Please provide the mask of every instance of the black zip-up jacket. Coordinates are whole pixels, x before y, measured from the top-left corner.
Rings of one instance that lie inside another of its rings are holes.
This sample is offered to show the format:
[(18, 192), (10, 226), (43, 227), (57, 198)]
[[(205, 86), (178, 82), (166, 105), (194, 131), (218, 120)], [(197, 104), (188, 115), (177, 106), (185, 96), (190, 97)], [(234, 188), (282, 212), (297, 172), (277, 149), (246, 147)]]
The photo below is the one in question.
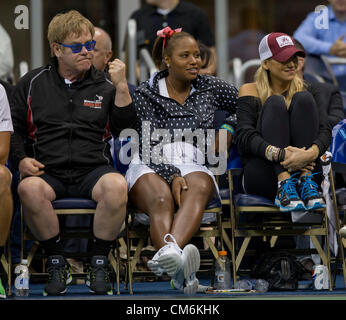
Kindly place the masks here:
[(57, 73), (57, 61), (54, 57), (48, 65), (31, 71), (21, 78), (16, 87), (14, 97), (14, 103), (12, 114), (14, 129), (14, 133), (11, 138), (11, 156), (12, 164), (17, 168), (19, 161), (28, 156), (34, 158), (45, 165), (44, 171), (66, 182), (75, 183), (77, 178), (87, 173), (96, 167), (102, 165), (113, 165), (108, 142), (112, 135), (117, 136), (122, 129), (133, 126), (136, 121), (136, 113), (132, 104), (122, 108), (114, 106), (115, 90), (113, 84), (106, 78), (104, 73), (91, 67), (83, 79), (67, 85), (62, 77)]

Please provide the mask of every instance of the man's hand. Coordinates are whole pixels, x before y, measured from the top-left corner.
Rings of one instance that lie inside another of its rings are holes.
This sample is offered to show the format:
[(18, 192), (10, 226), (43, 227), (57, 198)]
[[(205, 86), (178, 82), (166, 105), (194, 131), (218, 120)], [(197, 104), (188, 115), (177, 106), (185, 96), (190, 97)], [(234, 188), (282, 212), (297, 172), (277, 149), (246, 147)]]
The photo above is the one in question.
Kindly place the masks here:
[(343, 34), (341, 37), (337, 39), (331, 47), (329, 53), (331, 55), (337, 56), (340, 57), (346, 57), (346, 44), (343, 40), (344, 36)]
[(111, 80), (116, 89), (116, 94), (114, 104), (118, 107), (123, 107), (129, 105), (132, 101), (129, 91), (127, 82), (126, 77), (126, 67), (124, 63), (120, 60), (118, 59), (114, 59), (113, 61), (108, 63), (109, 67), (108, 71), (110, 75)]
[(188, 187), (186, 182), (184, 178), (179, 176), (175, 176), (171, 184), (171, 186), (173, 197), (178, 207), (180, 207), (181, 201), (181, 192), (184, 191), (188, 190)]
[(290, 171), (301, 170), (304, 168), (313, 168), (315, 164), (313, 161), (314, 160), (312, 152), (308, 151), (305, 147), (301, 148), (293, 147), (294, 146), (289, 146), (285, 148), (285, 160), (280, 163), (282, 166)]
[(19, 163), (19, 169), (20, 173), (23, 178), (27, 176), (39, 176), (45, 173), (44, 172), (42, 169), (46, 166), (33, 158), (25, 157), (27, 158), (23, 158)]
[(113, 61), (108, 63), (109, 69), (108, 71), (112, 82), (115, 87), (126, 84), (127, 87), (126, 76), (126, 67), (124, 63), (120, 60), (118, 59), (114, 59)]

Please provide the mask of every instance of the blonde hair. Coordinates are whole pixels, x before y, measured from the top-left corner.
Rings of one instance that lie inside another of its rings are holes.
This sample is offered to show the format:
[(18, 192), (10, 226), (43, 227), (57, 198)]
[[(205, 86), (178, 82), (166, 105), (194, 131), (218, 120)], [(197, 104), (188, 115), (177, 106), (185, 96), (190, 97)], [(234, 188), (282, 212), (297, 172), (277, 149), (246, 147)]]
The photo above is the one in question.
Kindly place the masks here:
[(69, 12), (63, 13), (58, 14), (53, 18), (49, 24), (48, 29), (48, 33), (47, 37), (51, 48), (51, 55), (54, 56), (52, 48), (52, 43), (62, 43), (66, 39), (69, 34), (75, 34), (78, 38), (82, 34), (85, 28), (90, 32), (92, 37), (94, 37), (95, 30), (93, 24), (86, 18), (76, 10), (70, 10)]
[[(274, 94), (270, 84), (269, 71), (267, 70), (261, 65), (257, 70), (254, 77), (255, 82), (259, 97), (263, 105), (268, 98)], [(287, 109), (290, 106), (293, 96), (296, 92), (304, 91), (306, 89), (306, 85), (304, 81), (296, 74), (291, 82), (286, 95), (284, 98)]]

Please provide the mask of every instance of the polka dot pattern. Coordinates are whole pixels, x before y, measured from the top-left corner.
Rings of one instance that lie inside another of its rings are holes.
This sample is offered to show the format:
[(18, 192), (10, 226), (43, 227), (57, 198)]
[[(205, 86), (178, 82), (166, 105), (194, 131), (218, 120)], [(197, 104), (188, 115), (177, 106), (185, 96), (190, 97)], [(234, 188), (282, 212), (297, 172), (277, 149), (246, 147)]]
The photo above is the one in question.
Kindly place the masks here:
[[(190, 94), (182, 105), (173, 99), (161, 96), (159, 90), (158, 81), (168, 75), (168, 70), (163, 70), (153, 75), (153, 77), (140, 85), (134, 94), (133, 101), (137, 112), (138, 120), (137, 130), (141, 138), (140, 145), (140, 156), (143, 136), (152, 138), (152, 133), (157, 129), (167, 129), (161, 137), (155, 141), (150, 140), (150, 150), (159, 143), (169, 143), (174, 142), (174, 135), (179, 131), (190, 129), (196, 136), (203, 135), (205, 140), (207, 129), (212, 129), (214, 121), (214, 114), (216, 110), (222, 110), (227, 111), (230, 115), (225, 122), (236, 125), (237, 90), (234, 86), (225, 81), (212, 76), (202, 75), (198, 75), (197, 79), (192, 82), (192, 89)], [(174, 166), (169, 164), (156, 164), (151, 153), (151, 163), (147, 165), (169, 182), (171, 176), (175, 174), (180, 174), (180, 170)], [(150, 122), (150, 124), (144, 122)]]

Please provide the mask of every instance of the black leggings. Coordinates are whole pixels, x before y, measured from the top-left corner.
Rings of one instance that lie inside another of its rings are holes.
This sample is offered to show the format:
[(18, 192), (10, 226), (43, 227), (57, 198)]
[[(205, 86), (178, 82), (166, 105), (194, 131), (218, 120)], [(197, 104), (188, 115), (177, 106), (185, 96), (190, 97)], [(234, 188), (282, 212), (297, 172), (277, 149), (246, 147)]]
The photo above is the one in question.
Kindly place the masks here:
[[(287, 109), (283, 97), (276, 95), (270, 96), (263, 105), (257, 124), (257, 129), (261, 134), (265, 141), (277, 147), (284, 148), (290, 145), (301, 148), (304, 147), (309, 148), (318, 135), (319, 129), (319, 117), (316, 104), (311, 94), (306, 91), (295, 93), (288, 110)], [(260, 157), (254, 156), (248, 159), (244, 167), (244, 186), (247, 193), (260, 195), (274, 200), (277, 190), (277, 176), (282, 172), (287, 170), (278, 163), (274, 163)]]

